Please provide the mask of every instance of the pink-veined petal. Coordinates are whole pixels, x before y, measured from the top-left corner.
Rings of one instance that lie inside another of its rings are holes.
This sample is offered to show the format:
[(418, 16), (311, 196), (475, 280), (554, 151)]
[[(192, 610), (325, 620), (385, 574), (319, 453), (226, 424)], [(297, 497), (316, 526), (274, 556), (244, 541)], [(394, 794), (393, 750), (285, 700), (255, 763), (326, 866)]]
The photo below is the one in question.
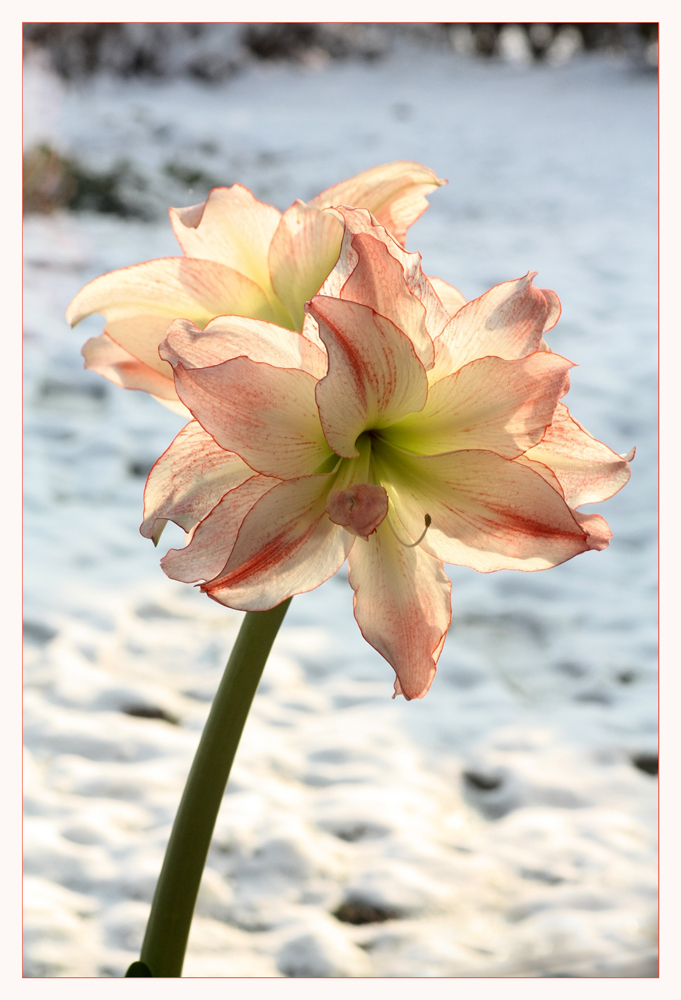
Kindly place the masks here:
[(189, 320), (181, 319), (175, 320), (169, 327), (163, 353), (173, 364), (180, 363), (186, 368), (201, 368), (214, 366), (237, 357), (247, 357), (256, 362), (265, 363), (282, 368), (298, 368), (319, 378), (326, 372), (327, 364), (326, 354), (300, 334), (261, 320), (235, 316), (220, 316), (209, 322), (203, 331)]
[(273, 287), (293, 319), (296, 330), (301, 330), (305, 319), (304, 303), (318, 292), (338, 258), (342, 237), (342, 226), (337, 218), (313, 205), (308, 205), (298, 199), (284, 214), (273, 238), (269, 252), (269, 264)]
[(106, 318), (106, 331), (113, 340), (135, 357), (163, 374), (171, 374), (166, 363), (159, 358), (158, 349), (171, 321), (179, 317), (186, 317), (202, 327), (217, 315), (228, 314), (250, 316), (270, 320), (274, 318), (269, 303), (262, 290), (250, 279), (216, 261), (181, 258), (163, 258), (121, 269), (95, 279), (81, 289), (68, 307), (66, 318), (72, 326), (91, 313), (103, 313)]
[(425, 513), (431, 516), (431, 525), (421, 546), (448, 563), (468, 566), (480, 572), (513, 569), (532, 571), (554, 566), (589, 548), (588, 539), (560, 494), (532, 469), (488, 451), (460, 451), (434, 456), (416, 456), (387, 445), (381, 445), (372, 451), (379, 479), (386, 488), (397, 516), (409, 535), (415, 540), (422, 533)]
[(253, 476), (253, 472), (239, 456), (222, 449), (196, 420), (191, 420), (179, 433), (150, 471), (144, 491), (144, 519), (140, 531), (144, 537), (153, 538), (158, 530), (157, 522), (171, 520), (188, 532), (212, 509), (225, 494)]
[(175, 580), (190, 583), (210, 580), (217, 576), (225, 566), (234, 546), (240, 528), (247, 513), (264, 494), (280, 481), (273, 478), (255, 475), (227, 493), (197, 526), (188, 545), (181, 549), (172, 549), (161, 559), (161, 565), (166, 575)]
[(451, 584), (444, 571), (441, 561), (430, 555), (419, 546), (408, 548), (400, 544), (385, 521), (367, 541), (358, 539), (348, 557), (350, 583), (355, 591), (354, 612), (363, 636), (392, 666), (397, 676), (395, 692), (404, 694), (407, 699), (423, 697), (430, 687), (451, 618)]
[(583, 504), (597, 502), (607, 499), (622, 488), (630, 477), (629, 462), (595, 438), (571, 416), (566, 406), (558, 403), (552, 422), (542, 440), (525, 454), (528, 460), (539, 462), (549, 467), (556, 476), (564, 492), (566, 500), (571, 507), (577, 507)]
[(343, 205), (365, 208), (373, 214), (381, 225), (386, 227), (399, 242), (403, 244), (409, 227), (423, 214), (429, 204), (425, 196), (447, 182), (438, 178), (434, 172), (421, 164), (411, 161), (396, 161), (371, 168), (322, 192), (308, 203), (319, 208)]
[(349, 458), (358, 456), (356, 440), (363, 431), (388, 425), (411, 411), (422, 409), (427, 397), (427, 376), (410, 340), (387, 319), (375, 313), (368, 307), (352, 302), (316, 295), (307, 307), (319, 324), (320, 334), (329, 354), (329, 373), (317, 383), (316, 396), (319, 414), (326, 439), (335, 453)]
[(239, 184), (212, 189), (205, 203), (183, 209), (170, 208), (169, 213), (174, 233), (186, 257), (214, 260), (248, 277), (266, 292), (271, 290), (268, 256), (270, 244), (281, 219), (281, 213), (271, 205), (260, 201), (245, 187)]
[(86, 341), (80, 352), (85, 360), (84, 369), (93, 370), (115, 384), (125, 388), (144, 390), (160, 398), (179, 402), (171, 373), (169, 377), (146, 365), (121, 347), (105, 333)]
[(570, 388), (567, 374), (573, 364), (559, 355), (545, 352), (536, 352), (522, 359), (509, 361), (494, 357), (483, 358), (469, 363), (457, 372), (439, 381), (430, 387), (425, 407), (417, 414), (410, 414), (381, 433), (385, 439), (417, 454), (436, 454), (462, 449), (482, 449), (494, 451), (506, 458), (514, 458), (540, 441), (552, 419), (558, 400)]
[(488, 356), (494, 356), (509, 360), (517, 359), (539, 350), (545, 325), (550, 312), (549, 303), (541, 290), (532, 285), (534, 274), (529, 273), (524, 277), (497, 285), (478, 298), (471, 300), (458, 311), (435, 341), (435, 363), (429, 375), (431, 384), (456, 371), (471, 361)]
[[(340, 253), (337, 263), (320, 289), (320, 294), (341, 298), (343, 288), (359, 263), (359, 252), (354, 243), (357, 236), (364, 235), (382, 244), (393, 258), (400, 264), (407, 287), (425, 309), (425, 327), (430, 339), (439, 335), (449, 321), (449, 316), (430, 283), (422, 271), (420, 253), (407, 253), (384, 228), (365, 209), (352, 209), (340, 205), (328, 211), (344, 221), (344, 230)], [(421, 359), (427, 368), (432, 367), (432, 346), (426, 342), (422, 345), (424, 353)], [(417, 344), (417, 351), (422, 347)]]
[(210, 597), (232, 608), (257, 611), (270, 609), (293, 595), (314, 589), (335, 573), (342, 564), (356, 538), (331, 521), (325, 511), (328, 495), (335, 481), (335, 474), (299, 478), (281, 483), (263, 496), (250, 511), (243, 522), (229, 560), (219, 576), (201, 587)]
[(341, 291), (340, 297), (369, 307), (388, 319), (412, 341), (416, 353), (426, 369), (432, 366), (434, 355), (432, 340), (425, 327), (425, 308), (407, 286), (401, 264), (390, 254), (386, 246), (371, 234), (361, 233), (352, 238), (352, 248), (357, 254), (357, 263)]
[(454, 316), (467, 301), (461, 292), (455, 287), (438, 277), (428, 276), (428, 280), (433, 288), (450, 318)]
[[(324, 437), (315, 399), (316, 379), (305, 371), (291, 369), (282, 369), (239, 357), (212, 367), (186, 368), (175, 360), (175, 381), (179, 398), (220, 446), (241, 456), (253, 470), (265, 475), (286, 479), (313, 473), (333, 454)], [(168, 358), (174, 358), (169, 347)], [(161, 349), (165, 357), (165, 343)]]

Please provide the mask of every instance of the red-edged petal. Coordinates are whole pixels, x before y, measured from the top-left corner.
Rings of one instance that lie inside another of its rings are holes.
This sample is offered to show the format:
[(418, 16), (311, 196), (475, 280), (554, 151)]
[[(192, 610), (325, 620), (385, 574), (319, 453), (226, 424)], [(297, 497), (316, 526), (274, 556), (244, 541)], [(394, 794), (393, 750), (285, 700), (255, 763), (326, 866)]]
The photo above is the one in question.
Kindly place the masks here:
[(411, 161), (396, 161), (371, 168), (322, 192), (308, 203), (319, 208), (342, 205), (368, 209), (381, 225), (385, 226), (400, 243), (404, 243), (408, 228), (421, 216), (428, 206), (425, 196), (447, 182), (438, 178), (434, 172), (421, 164)]
[[(204, 368), (186, 368), (175, 359), (175, 384), (180, 399), (220, 446), (239, 455), (256, 471), (264, 475), (285, 479), (313, 473), (333, 454), (324, 437), (315, 399), (316, 379), (306, 372), (293, 369), (282, 369), (239, 357), (215, 366)], [(173, 361), (174, 357), (169, 347), (167, 357)], [(165, 344), (161, 349), (165, 356)]]
[(606, 521), (599, 514), (586, 514), (575, 510), (574, 515), (577, 522), (586, 533), (588, 546), (590, 550), (603, 550), (608, 546), (612, 534)]
[(558, 400), (569, 388), (567, 373), (573, 365), (563, 357), (549, 352), (536, 352), (526, 358), (510, 361), (489, 357), (476, 360), (431, 386), (425, 407), (417, 414), (411, 414), (384, 431), (382, 435), (385, 439), (417, 454), (436, 454), (462, 449), (484, 449), (494, 451), (506, 458), (514, 458), (540, 441), (552, 419)]
[(352, 238), (352, 248), (357, 254), (357, 264), (341, 290), (340, 298), (367, 306), (388, 319), (412, 341), (416, 354), (426, 368), (432, 366), (434, 355), (432, 340), (426, 329), (425, 320), (425, 308), (418, 299), (409, 289), (405, 280), (402, 266), (389, 252), (386, 245), (368, 233), (361, 233)]
[(509, 360), (521, 358), (540, 349), (543, 331), (555, 304), (552, 299), (551, 308), (543, 292), (532, 285), (533, 273), (522, 278), (500, 284), (463, 306), (450, 321), (434, 343), (436, 359), (429, 376), (432, 383), (456, 371), (471, 361), (488, 356), (494, 356)]
[(423, 530), (424, 515), (430, 515), (431, 525), (422, 545), (427, 551), (449, 563), (468, 566), (481, 572), (509, 569), (532, 571), (554, 566), (589, 548), (586, 535), (561, 496), (534, 470), (488, 451), (460, 451), (434, 456), (416, 456), (386, 445), (381, 445), (372, 451), (380, 482), (385, 486), (398, 517), (411, 537), (416, 540)]
[(410, 340), (388, 320), (367, 307), (357, 303), (316, 295), (307, 308), (319, 324), (321, 338), (326, 345), (329, 357), (329, 373), (317, 384), (316, 397), (321, 421), (326, 439), (335, 453), (347, 457), (356, 457), (358, 453), (355, 442), (363, 431), (389, 425), (408, 413), (422, 408), (427, 398), (427, 376)]
[(327, 366), (326, 354), (307, 339), (298, 333), (261, 320), (235, 316), (220, 316), (209, 322), (203, 331), (188, 319), (178, 319), (169, 326), (163, 354), (173, 364), (181, 363), (185, 368), (200, 368), (214, 366), (237, 357), (248, 357), (253, 361), (283, 368), (296, 368), (306, 371), (318, 378), (325, 374)]
[(135, 357), (162, 374), (170, 374), (168, 366), (159, 359), (158, 348), (171, 321), (179, 317), (186, 317), (201, 327), (217, 315), (232, 314), (272, 320), (274, 316), (265, 295), (258, 285), (243, 275), (215, 261), (180, 258), (163, 258), (121, 269), (95, 279), (81, 289), (68, 307), (67, 320), (73, 325), (91, 313), (103, 313), (106, 318), (106, 331), (113, 340)]
[(225, 494), (253, 476), (253, 472), (239, 456), (222, 449), (194, 419), (184, 427), (152, 468), (146, 483), (144, 495), (144, 519), (140, 531), (144, 537), (153, 538), (167, 520), (172, 520), (188, 532), (211, 510)]
[(350, 583), (355, 591), (354, 612), (363, 636), (391, 665), (396, 673), (395, 692), (404, 694), (407, 699), (423, 697), (430, 687), (451, 618), (451, 584), (445, 573), (441, 562), (419, 547), (407, 548), (397, 541), (387, 524), (383, 523), (367, 541), (357, 540), (348, 557)]
[(336, 572), (346, 557), (356, 538), (330, 520), (324, 509), (336, 476), (332, 474), (299, 478), (282, 483), (265, 494), (250, 511), (243, 522), (229, 560), (219, 576), (202, 587), (209, 596), (228, 606), (242, 610), (268, 610), (293, 595), (314, 589)]
[(187, 413), (186, 409), (180, 402), (176, 394), (172, 372), (167, 376), (146, 365), (121, 347), (106, 334), (102, 334), (97, 337), (87, 340), (80, 351), (85, 360), (84, 368), (97, 372), (110, 381), (124, 388), (144, 390), (161, 399), (175, 401)]
[(547, 302), (548, 312), (543, 329), (543, 333), (547, 332), (555, 326), (561, 316), (562, 308), (560, 301), (556, 293), (549, 289), (540, 289)]
[(564, 404), (558, 404), (551, 424), (541, 442), (527, 452), (526, 458), (549, 467), (557, 477), (569, 506), (574, 507), (607, 499), (623, 487), (630, 477), (629, 464), (627, 460), (590, 435), (588, 431), (573, 418)]
[(437, 277), (428, 276), (428, 280), (435, 291), (450, 318), (453, 317), (466, 302), (467, 300), (459, 290), (442, 279)]
[[(407, 253), (377, 221), (368, 211), (340, 206), (329, 210), (344, 221), (344, 232), (340, 255), (337, 263), (320, 290), (320, 294), (341, 298), (346, 283), (359, 263), (359, 251), (355, 244), (356, 237), (363, 235), (381, 243), (402, 268), (403, 277), (409, 291), (415, 296), (425, 309), (425, 328), (430, 338), (438, 336), (449, 321), (449, 316), (421, 268), (421, 256), (417, 253)], [(421, 359), (427, 368), (432, 367), (432, 346), (425, 340), (423, 343), (415, 343), (417, 350), (422, 352)]]
[(211, 580), (218, 575), (225, 566), (233, 549), (239, 530), (247, 513), (264, 494), (280, 481), (273, 478), (256, 475), (227, 493), (198, 525), (188, 545), (182, 549), (170, 549), (160, 562), (165, 574), (173, 579), (188, 583)]

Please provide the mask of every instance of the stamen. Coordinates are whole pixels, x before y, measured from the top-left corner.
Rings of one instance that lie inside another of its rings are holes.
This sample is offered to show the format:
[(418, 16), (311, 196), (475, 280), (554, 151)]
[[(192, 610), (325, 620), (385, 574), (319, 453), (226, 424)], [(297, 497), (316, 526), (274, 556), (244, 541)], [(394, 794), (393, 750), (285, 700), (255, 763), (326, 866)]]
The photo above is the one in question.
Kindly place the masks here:
[(426, 513), (424, 519), (425, 527), (419, 538), (415, 541), (411, 543), (407, 543), (401, 539), (394, 527), (389, 513), (388, 514), (386, 521), (396, 540), (405, 548), (417, 547), (423, 540), (432, 522), (431, 516)]

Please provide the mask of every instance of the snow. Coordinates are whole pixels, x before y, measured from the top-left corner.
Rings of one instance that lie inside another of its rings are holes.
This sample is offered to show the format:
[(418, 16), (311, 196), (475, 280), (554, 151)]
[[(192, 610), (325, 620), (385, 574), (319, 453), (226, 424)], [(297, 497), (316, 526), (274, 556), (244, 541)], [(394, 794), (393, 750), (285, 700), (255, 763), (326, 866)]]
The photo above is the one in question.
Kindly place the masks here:
[[(375, 64), (329, 63), (318, 69), (258, 64), (218, 87), (181, 80), (160, 84), (97, 78), (78, 89), (53, 86), (44, 66), (28, 63), (27, 135), (46, 137), (93, 169), (108, 169), (124, 156), (148, 187), (138, 195), (148, 214), (203, 198), (163, 171), (169, 162), (198, 167), (221, 183), (242, 182), (281, 209), (371, 165), (399, 158), (419, 159), (450, 179), (409, 235), (408, 247), (422, 252), (426, 273), (442, 276), (472, 298), (496, 283), (538, 268), (537, 284), (557, 290), (564, 309), (549, 346), (577, 362), (567, 403), (582, 424), (620, 453), (638, 446), (628, 487), (607, 503), (586, 508), (604, 514), (614, 534), (611, 545), (545, 573), (481, 575), (451, 566), (454, 616), (435, 682), (423, 702), (391, 701), (392, 671), (358, 634), (345, 569), (315, 592), (295, 597), (263, 677), (219, 816), (190, 940), (184, 975), (212, 977), (652, 976), (656, 974), (656, 779), (633, 763), (656, 755), (655, 593), (656, 93), (652, 78), (610, 57), (579, 58), (559, 68), (488, 63), (410, 48)], [(158, 551), (138, 535), (145, 473), (183, 423), (142, 393), (123, 392), (83, 369), (79, 345), (102, 328), (96, 316), (70, 332), (63, 310), (84, 282), (107, 270), (177, 251), (168, 222), (58, 213), (27, 217), (25, 230), (26, 420), (26, 966), (26, 976), (121, 976), (138, 951), (157, 874), (185, 776), (241, 616), (164, 577), (157, 559), (182, 536), (169, 525)]]

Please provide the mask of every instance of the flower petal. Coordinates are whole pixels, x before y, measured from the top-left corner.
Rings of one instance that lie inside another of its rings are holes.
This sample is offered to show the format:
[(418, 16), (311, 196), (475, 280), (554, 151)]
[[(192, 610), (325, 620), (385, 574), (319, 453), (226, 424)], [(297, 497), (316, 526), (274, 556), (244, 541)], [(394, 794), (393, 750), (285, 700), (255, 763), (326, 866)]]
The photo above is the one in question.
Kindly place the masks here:
[(547, 302), (548, 308), (548, 312), (543, 329), (543, 333), (547, 332), (555, 326), (561, 316), (562, 308), (560, 301), (556, 293), (549, 289), (540, 289)]
[(213, 508), (226, 493), (252, 477), (254, 473), (239, 456), (222, 449), (194, 419), (183, 428), (151, 470), (144, 490), (144, 519), (140, 531), (144, 537), (153, 538), (157, 528), (157, 521), (172, 520), (188, 532)]
[(386, 488), (397, 516), (413, 540), (422, 533), (425, 513), (431, 516), (431, 525), (421, 547), (447, 562), (467, 566), (481, 572), (509, 569), (532, 571), (556, 565), (589, 548), (586, 536), (563, 499), (539, 474), (529, 468), (488, 451), (474, 450), (431, 456), (416, 456), (381, 443), (372, 451), (379, 480)]
[(388, 319), (412, 341), (417, 355), (426, 369), (432, 365), (434, 357), (432, 340), (426, 329), (425, 320), (425, 308), (418, 299), (409, 289), (405, 280), (402, 266), (389, 252), (386, 245), (368, 233), (360, 233), (351, 240), (352, 249), (357, 255), (357, 264), (341, 290), (340, 298), (367, 306)]
[(558, 404), (551, 424), (542, 440), (527, 452), (526, 459), (546, 465), (554, 472), (564, 492), (566, 500), (571, 507), (605, 500), (621, 489), (630, 477), (629, 462), (590, 435), (588, 431), (573, 418), (564, 404)]
[(466, 302), (467, 300), (459, 290), (438, 277), (429, 276), (428, 280), (433, 288), (449, 316), (453, 317)]
[(587, 534), (587, 539), (589, 550), (604, 550), (609, 544), (612, 534), (606, 521), (599, 514), (588, 514), (575, 511), (574, 516), (577, 522)]
[(175, 580), (191, 583), (201, 580), (208, 581), (217, 576), (225, 566), (233, 549), (240, 528), (247, 513), (264, 494), (278, 484), (279, 480), (263, 476), (255, 475), (227, 493), (197, 526), (188, 545), (181, 549), (172, 549), (161, 559), (161, 565), (166, 575)]
[(308, 203), (319, 208), (344, 205), (368, 209), (381, 225), (385, 226), (400, 243), (404, 243), (407, 230), (429, 206), (425, 196), (447, 182), (439, 179), (433, 171), (421, 164), (411, 161), (396, 161), (369, 169), (324, 191)]
[(305, 318), (304, 303), (318, 292), (338, 258), (342, 237), (342, 227), (338, 219), (314, 206), (297, 200), (284, 214), (273, 238), (269, 252), (269, 265), (274, 290), (287, 309), (293, 319), (295, 328), (301, 330)]
[(392, 666), (397, 675), (396, 693), (403, 693), (407, 699), (423, 697), (430, 687), (451, 618), (451, 583), (445, 574), (442, 563), (420, 547), (408, 548), (399, 543), (384, 522), (367, 541), (357, 540), (348, 557), (350, 583), (355, 591), (354, 612), (363, 636)]
[(383, 438), (417, 454), (436, 454), (462, 449), (484, 449), (494, 451), (506, 458), (514, 458), (540, 441), (552, 419), (558, 400), (569, 388), (567, 373), (573, 364), (559, 355), (546, 352), (536, 352), (523, 359), (509, 361), (494, 357), (487, 357), (471, 362), (458, 371), (431, 386), (425, 407), (417, 414), (410, 414), (381, 433)]
[(140, 389), (151, 393), (158, 398), (176, 401), (187, 412), (180, 402), (176, 393), (173, 379), (146, 365), (121, 347), (105, 333), (86, 341), (80, 352), (85, 360), (85, 369), (94, 370), (115, 384), (128, 389)]
[(169, 213), (174, 232), (185, 255), (190, 258), (200, 258), (216, 261), (251, 279), (271, 298), (272, 292), (268, 262), (269, 247), (281, 218), (281, 213), (274, 207), (258, 200), (247, 188), (238, 183), (228, 187), (213, 188), (204, 204), (182, 209), (170, 208)]
[(186, 368), (200, 368), (213, 366), (237, 357), (247, 357), (256, 362), (265, 363), (282, 368), (297, 368), (308, 372), (318, 378), (325, 374), (327, 367), (326, 354), (301, 334), (261, 320), (235, 316), (220, 316), (209, 322), (203, 331), (188, 319), (178, 319), (169, 326), (164, 350), (165, 356), (174, 359), (173, 363), (179, 362)]
[[(390, 255), (401, 265), (404, 279), (409, 290), (425, 308), (425, 327), (429, 337), (433, 338), (440, 334), (449, 321), (449, 316), (421, 268), (421, 255), (417, 253), (407, 253), (377, 221), (365, 209), (355, 209), (339, 206), (329, 211), (343, 220), (345, 226), (340, 255), (334, 268), (320, 289), (320, 294), (336, 297), (342, 297), (343, 288), (359, 263), (359, 252), (354, 243), (357, 236), (363, 234), (384, 245)], [(427, 369), (432, 366), (432, 346), (425, 340), (422, 344), (414, 343)]]
[(239, 455), (258, 473), (284, 479), (314, 473), (332, 454), (323, 434), (315, 399), (316, 379), (306, 372), (293, 369), (282, 369), (241, 357), (207, 368), (186, 368), (165, 344), (160, 349), (174, 364), (176, 389), (181, 400), (220, 446)]
[(218, 577), (200, 588), (214, 599), (230, 607), (242, 610), (268, 610), (295, 594), (313, 590), (336, 572), (346, 557), (356, 539), (342, 528), (332, 523), (324, 509), (336, 475), (332, 474), (298, 478), (281, 483), (263, 496), (247, 514), (228, 562)]
[[(429, 377), (432, 383), (458, 370), (470, 361), (487, 356), (495, 356), (509, 360), (517, 359), (539, 350), (545, 325), (550, 313), (549, 303), (542, 291), (532, 285), (534, 273), (529, 273), (524, 277), (497, 285), (478, 298), (466, 303), (449, 322), (435, 342), (436, 361)], [(552, 299), (551, 310), (556, 306)]]
[(326, 439), (336, 453), (345, 457), (356, 457), (358, 453), (355, 442), (363, 431), (388, 425), (410, 412), (422, 408), (427, 399), (427, 376), (410, 340), (388, 320), (367, 307), (357, 303), (316, 295), (307, 307), (319, 324), (321, 337), (329, 353), (329, 372), (317, 385), (316, 396), (321, 421)]
[(158, 347), (171, 320), (186, 316), (202, 328), (213, 317), (227, 313), (270, 320), (274, 318), (266, 297), (257, 284), (235, 271), (215, 261), (180, 258), (163, 258), (121, 269), (95, 279), (82, 289), (68, 307), (66, 318), (72, 326), (91, 313), (103, 313), (107, 320), (106, 331), (112, 339), (135, 357), (163, 374), (170, 374), (167, 365), (158, 358)]

